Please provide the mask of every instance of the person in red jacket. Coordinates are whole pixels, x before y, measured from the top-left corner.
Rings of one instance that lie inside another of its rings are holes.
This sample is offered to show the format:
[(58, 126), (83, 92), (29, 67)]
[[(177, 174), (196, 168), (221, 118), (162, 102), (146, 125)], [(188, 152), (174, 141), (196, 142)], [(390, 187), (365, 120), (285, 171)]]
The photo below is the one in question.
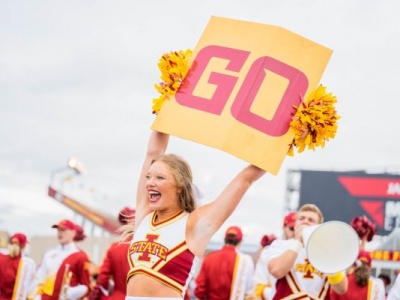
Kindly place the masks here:
[(0, 255), (0, 300), (7, 300), (14, 299), (12, 295), (20, 295), (24, 300), (32, 292), (31, 290), (34, 286), (35, 263), (30, 258), (23, 256), (23, 251), (27, 243), (27, 237), (21, 233), (17, 233), (10, 237), (8, 248), (8, 255)]
[[(122, 242), (114, 242), (107, 251), (102, 263), (97, 279), (97, 284), (93, 292), (90, 297), (91, 300), (107, 300), (105, 299), (114, 300), (124, 300), (126, 295), (126, 277), (129, 270), (129, 265), (127, 257), (130, 241), (126, 240)], [(126, 206), (120, 211), (118, 219), (121, 225), (125, 225), (134, 220), (135, 210)]]
[(254, 263), (250, 255), (241, 253), (238, 248), (242, 240), (243, 235), (241, 230), (238, 226), (233, 226), (228, 228), (225, 234), (224, 245), (221, 249), (213, 252), (204, 257), (199, 273), (195, 280), (196, 284), (194, 292), (195, 296), (201, 300), (206, 299), (211, 300), (244, 299), (252, 294), (253, 282), (252, 277), (254, 269)]
[(59, 245), (49, 250), (45, 253), (41, 263), (36, 273), (36, 279), (38, 283), (38, 290), (34, 300), (55, 300), (64, 299), (73, 300), (82, 298), (90, 293), (90, 276), (89, 272), (90, 262), (87, 254), (76, 245), (75, 242), (83, 240), (85, 237), (82, 227), (69, 220), (65, 219), (56, 224), (51, 227), (57, 229), (57, 237)]

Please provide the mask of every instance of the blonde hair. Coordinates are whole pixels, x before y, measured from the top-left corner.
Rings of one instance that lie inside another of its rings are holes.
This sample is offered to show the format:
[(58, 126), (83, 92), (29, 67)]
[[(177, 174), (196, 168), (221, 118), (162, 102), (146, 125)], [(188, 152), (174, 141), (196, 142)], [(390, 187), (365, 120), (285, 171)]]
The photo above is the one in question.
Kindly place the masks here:
[(152, 163), (159, 161), (165, 163), (170, 168), (171, 172), (175, 179), (177, 186), (181, 191), (179, 195), (179, 207), (183, 210), (189, 213), (193, 211), (196, 207), (196, 202), (194, 193), (193, 188), (193, 178), (191, 169), (189, 165), (186, 160), (179, 156), (174, 154), (164, 154), (155, 159)]
[(320, 220), (319, 221), (320, 224), (324, 222), (324, 218), (322, 213), (318, 207), (316, 205), (312, 204), (303, 204), (298, 211), (299, 212), (307, 211), (316, 213), (319, 217)]

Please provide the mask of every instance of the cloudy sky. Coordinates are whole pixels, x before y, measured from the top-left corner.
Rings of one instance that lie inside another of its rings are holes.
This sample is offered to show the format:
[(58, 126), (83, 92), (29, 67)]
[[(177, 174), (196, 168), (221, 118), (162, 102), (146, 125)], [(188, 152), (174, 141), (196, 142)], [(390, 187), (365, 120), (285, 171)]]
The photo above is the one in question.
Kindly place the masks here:
[[(398, 132), (400, 48), (400, 28), (398, 18), (399, 0), (328, 0), (230, 0), (188, 2), (180, 0), (149, 1), (34, 1), (2, 1), (0, 8), (0, 230), (26, 232), (29, 236), (51, 234), (50, 225), (62, 218), (74, 216), (67, 209), (47, 196), (47, 188), (52, 178), (57, 185), (67, 172), (61, 170), (70, 156), (77, 156), (88, 172), (64, 184), (64, 188), (80, 201), (116, 215), (123, 206), (133, 206), (137, 179), (152, 121), (151, 100), (159, 96), (152, 86), (159, 81), (158, 60), (162, 53), (174, 50), (194, 48), (211, 15), (280, 26), (334, 50), (321, 82), (338, 97), (337, 109), (341, 117), (337, 135), (325, 148), (287, 157), (278, 176), (266, 175), (253, 186), (224, 227), (234, 224), (245, 227), (247, 242), (258, 242), (263, 233), (279, 233), (284, 210), (286, 175), (288, 169), (400, 171), (400, 137)], [(196, 183), (204, 193), (204, 202), (210, 201), (246, 163), (222, 151), (177, 138), (172, 138), (169, 151), (183, 156), (191, 163)], [(220, 240), (221, 231), (213, 239)]]

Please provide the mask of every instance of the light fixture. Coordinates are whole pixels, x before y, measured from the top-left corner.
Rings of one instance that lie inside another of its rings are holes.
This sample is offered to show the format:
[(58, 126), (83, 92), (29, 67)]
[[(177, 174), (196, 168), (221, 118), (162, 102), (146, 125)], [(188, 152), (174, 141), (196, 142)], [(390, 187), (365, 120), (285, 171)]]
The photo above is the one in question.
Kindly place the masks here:
[(82, 164), (76, 157), (73, 156), (69, 158), (67, 163), (68, 167), (74, 170), (77, 174), (81, 174), (85, 172), (85, 170)]

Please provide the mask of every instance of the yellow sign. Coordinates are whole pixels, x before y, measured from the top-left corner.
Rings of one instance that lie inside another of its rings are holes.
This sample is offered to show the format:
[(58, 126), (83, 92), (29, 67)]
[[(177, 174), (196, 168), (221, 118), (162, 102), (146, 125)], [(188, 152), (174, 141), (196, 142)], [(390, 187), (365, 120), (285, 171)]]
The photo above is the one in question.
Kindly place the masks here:
[(309, 92), (315, 90), (332, 53), (330, 49), (313, 42), (281, 27), (212, 16), (194, 51), (189, 72), (175, 97), (166, 101), (152, 125), (153, 129), (216, 148), (231, 154), (276, 175), (279, 171), (294, 135), (288, 126), (295, 111), (293, 105), (299, 106), (302, 97), (306, 98)]

